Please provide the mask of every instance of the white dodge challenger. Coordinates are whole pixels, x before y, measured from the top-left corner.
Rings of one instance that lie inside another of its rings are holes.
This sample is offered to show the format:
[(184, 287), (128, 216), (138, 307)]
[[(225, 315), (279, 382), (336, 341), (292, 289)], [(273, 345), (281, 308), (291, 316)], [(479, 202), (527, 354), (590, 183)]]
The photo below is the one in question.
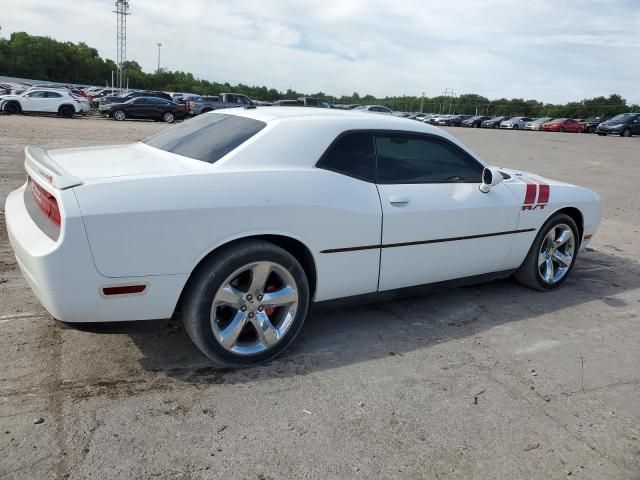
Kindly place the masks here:
[(272, 359), (299, 334), (311, 303), (391, 297), (420, 292), (419, 286), (458, 285), (513, 275), (522, 284), (541, 291), (556, 288), (568, 277), (580, 248), (588, 243), (600, 223), (601, 201), (594, 191), (523, 172), (487, 166), (452, 136), (435, 127), (391, 116), (310, 108), (256, 107), (210, 112), (135, 144), (49, 151), (35, 147), (25, 147), (27, 182), (7, 197), (5, 215), (10, 240), (20, 268), (36, 296), (54, 318), (67, 322), (98, 322), (168, 318), (179, 311), (192, 342), (218, 366), (246, 366)]

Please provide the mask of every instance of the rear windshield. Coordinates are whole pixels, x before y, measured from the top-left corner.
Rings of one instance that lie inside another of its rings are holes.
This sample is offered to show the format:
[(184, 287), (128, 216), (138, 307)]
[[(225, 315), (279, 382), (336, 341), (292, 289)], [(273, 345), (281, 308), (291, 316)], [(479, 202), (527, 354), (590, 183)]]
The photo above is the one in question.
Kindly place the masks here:
[(148, 145), (166, 151), (209, 163), (215, 162), (256, 134), (265, 127), (266, 123), (252, 119), (234, 115), (217, 114), (205, 114), (166, 130), (144, 141)]

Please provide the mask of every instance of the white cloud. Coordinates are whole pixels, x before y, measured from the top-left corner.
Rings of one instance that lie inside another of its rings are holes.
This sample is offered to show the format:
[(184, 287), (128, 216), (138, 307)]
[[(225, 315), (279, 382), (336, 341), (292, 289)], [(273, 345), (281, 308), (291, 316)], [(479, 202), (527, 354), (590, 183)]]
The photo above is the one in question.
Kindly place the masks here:
[[(448, 87), (459, 93), (472, 92), (492, 97), (522, 97), (561, 102), (617, 92), (632, 102), (640, 103), (637, 80), (640, 76), (640, 36), (640, 11), (636, 0), (563, 2), (548, 0), (521, 2), (498, 0), (441, 2), (372, 0), (238, 0), (232, 3), (219, 0), (184, 0), (178, 3), (153, 0), (131, 0), (128, 34), (128, 55), (149, 70), (155, 69), (158, 41), (162, 42), (163, 67), (188, 71), (207, 79), (334, 94), (415, 95), (423, 91), (435, 96)], [(111, 0), (84, 0), (82, 9), (70, 0), (54, 3), (44, 0), (21, 0), (17, 7), (3, 12), (2, 33), (23, 30), (33, 34), (48, 35), (61, 40), (84, 41), (100, 50), (102, 56), (115, 57), (115, 19)]]

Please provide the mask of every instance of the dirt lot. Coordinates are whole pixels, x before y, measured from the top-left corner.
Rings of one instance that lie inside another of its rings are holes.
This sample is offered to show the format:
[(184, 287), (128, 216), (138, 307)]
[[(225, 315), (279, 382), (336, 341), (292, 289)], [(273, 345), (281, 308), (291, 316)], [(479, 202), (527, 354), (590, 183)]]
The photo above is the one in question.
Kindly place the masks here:
[[(174, 321), (95, 327), (86, 332), (63, 328), (45, 313), (31, 294), (17, 269), (0, 217), (0, 444), (0, 479), (45, 479), (49, 478), (272, 479), (299, 478), (328, 479), (486, 478), (517, 479), (557, 478), (640, 479), (640, 186), (640, 138), (604, 138), (588, 135), (454, 129), (450, 130), (490, 163), (535, 171), (547, 176), (581, 184), (599, 191), (605, 203), (605, 219), (590, 251), (580, 257), (572, 276), (560, 290), (542, 295), (505, 280), (394, 303), (312, 313), (299, 339), (285, 356), (267, 366), (241, 371), (215, 371)], [(55, 147), (115, 143), (140, 139), (165, 127), (157, 123), (0, 116), (0, 200), (24, 181), (22, 149), (26, 143)]]

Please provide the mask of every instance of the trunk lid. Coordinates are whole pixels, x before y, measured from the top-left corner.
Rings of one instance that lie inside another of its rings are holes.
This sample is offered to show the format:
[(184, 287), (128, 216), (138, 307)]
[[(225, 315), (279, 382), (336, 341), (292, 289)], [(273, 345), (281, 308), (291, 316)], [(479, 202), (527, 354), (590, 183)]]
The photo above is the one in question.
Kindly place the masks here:
[(53, 150), (46, 150), (35, 147), (26, 147), (27, 160), (31, 151), (37, 151), (39, 160), (36, 165), (46, 167), (43, 172), (52, 178), (45, 177), (49, 183), (59, 188), (67, 188), (94, 181), (111, 178), (161, 174), (179, 174), (191, 172), (208, 167), (206, 163), (160, 150), (140, 142), (127, 145), (88, 147)]

